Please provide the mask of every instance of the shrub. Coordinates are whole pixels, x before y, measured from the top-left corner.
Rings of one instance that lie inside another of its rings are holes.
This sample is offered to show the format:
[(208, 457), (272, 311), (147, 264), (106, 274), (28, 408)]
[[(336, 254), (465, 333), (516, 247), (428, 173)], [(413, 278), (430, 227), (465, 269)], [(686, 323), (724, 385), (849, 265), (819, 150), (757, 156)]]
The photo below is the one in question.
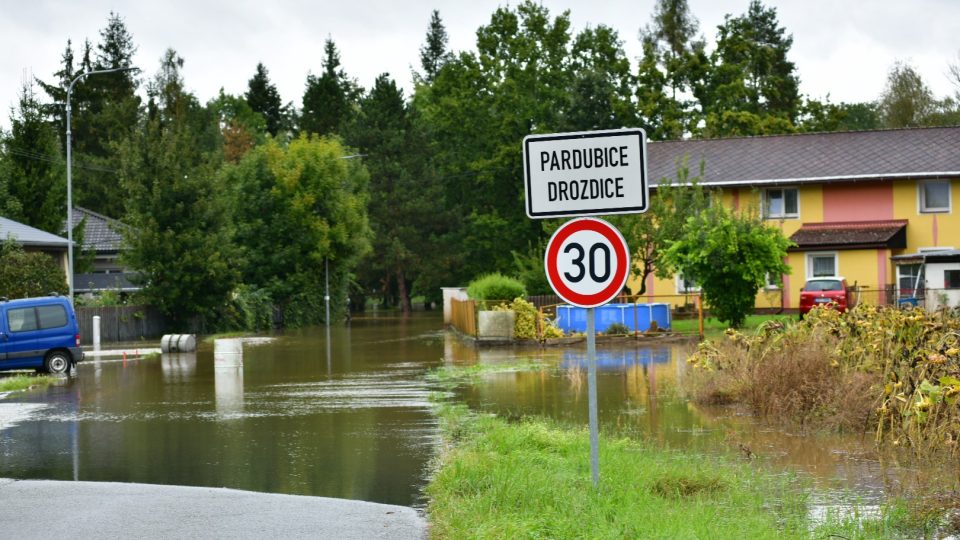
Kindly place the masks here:
[(614, 323), (609, 325), (603, 334), (612, 336), (617, 335), (627, 335), (633, 332), (624, 324), (620, 323)]
[(503, 301), (526, 296), (526, 291), (524, 285), (519, 281), (513, 278), (505, 276), (499, 273), (493, 273), (484, 275), (472, 281), (468, 286), (467, 291), (469, 296), (474, 299), (481, 301), (481, 306), (486, 307), (490, 301)]
[(65, 273), (61, 267), (48, 255), (34, 252), (28, 253), (12, 240), (0, 242), (0, 296), (12, 299), (29, 297), (44, 296), (51, 293), (66, 294), (68, 290)]

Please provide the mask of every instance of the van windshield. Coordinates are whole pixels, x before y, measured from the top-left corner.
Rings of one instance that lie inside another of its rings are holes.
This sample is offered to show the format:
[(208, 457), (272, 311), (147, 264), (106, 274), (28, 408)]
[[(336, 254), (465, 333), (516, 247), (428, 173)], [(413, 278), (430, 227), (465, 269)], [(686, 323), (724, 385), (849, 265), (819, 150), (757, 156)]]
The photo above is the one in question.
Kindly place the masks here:
[(812, 280), (807, 282), (804, 288), (805, 291), (841, 291), (843, 290), (841, 281), (835, 280)]

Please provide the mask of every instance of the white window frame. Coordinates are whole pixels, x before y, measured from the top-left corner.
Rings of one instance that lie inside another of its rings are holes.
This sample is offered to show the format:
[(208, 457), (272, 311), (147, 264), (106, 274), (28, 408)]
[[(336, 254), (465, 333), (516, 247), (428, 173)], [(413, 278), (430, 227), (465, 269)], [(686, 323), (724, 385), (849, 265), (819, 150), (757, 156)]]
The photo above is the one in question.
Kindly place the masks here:
[[(780, 290), (782, 285), (778, 285), (774, 279), (770, 279), (776, 275), (768, 272), (765, 276), (765, 283), (764, 288), (767, 290)], [(782, 274), (780, 277), (782, 284)]]
[[(806, 275), (806, 279), (814, 279), (820, 277), (835, 277), (841, 275), (839, 271), (839, 259), (838, 254), (835, 250), (830, 252), (808, 252), (805, 257)], [(831, 276), (813, 276), (813, 258), (818, 257), (826, 257), (831, 256), (834, 260), (834, 274)]]
[[(917, 182), (917, 206), (919, 214), (944, 213), (951, 213), (952, 209), (952, 186), (950, 180), (922, 180)], [(947, 187), (947, 207), (934, 207), (928, 208), (925, 203), (924, 186), (930, 184), (945, 184)]]
[(675, 286), (677, 294), (684, 294), (701, 293), (701, 286), (688, 287), (690, 288), (684, 287), (685, 280), (682, 272), (675, 275)]
[[(896, 265), (896, 282), (895, 289), (898, 296), (901, 294), (901, 290), (916, 290), (925, 288), (925, 278), (923, 264), (918, 262), (913, 264), (903, 265)], [(906, 267), (916, 267), (918, 271), (917, 274), (911, 273), (908, 276), (901, 271)], [(912, 282), (909, 287), (901, 287), (901, 280), (906, 277), (910, 277)], [(920, 277), (919, 282), (917, 279), (918, 275)]]
[[(785, 187), (766, 188), (761, 191), (761, 214), (763, 218), (772, 220), (779, 219), (799, 219), (800, 213), (800, 200), (798, 187), (784, 186)], [(784, 207), (783, 213), (775, 215), (769, 213), (768, 208), (768, 194), (775, 189), (782, 192)], [(796, 204), (797, 208), (795, 213), (790, 213), (786, 212), (786, 198), (785, 191), (796, 191)]]

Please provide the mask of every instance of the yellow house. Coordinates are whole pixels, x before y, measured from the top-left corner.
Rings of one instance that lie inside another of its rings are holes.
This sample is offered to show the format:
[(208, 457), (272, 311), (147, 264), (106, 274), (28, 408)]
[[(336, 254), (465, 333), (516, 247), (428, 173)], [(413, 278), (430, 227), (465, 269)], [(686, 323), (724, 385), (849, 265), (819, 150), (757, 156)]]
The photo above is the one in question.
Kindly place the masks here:
[[(657, 142), (648, 144), (648, 177), (655, 180), (676, 178), (676, 166), (685, 159), (694, 173), (704, 164), (704, 185), (722, 189), (722, 201), (735, 209), (756, 211), (798, 245), (787, 256), (792, 272), (778, 280), (771, 278), (766, 288), (757, 295), (757, 308), (796, 310), (804, 280), (819, 276), (842, 276), (861, 287), (861, 302), (890, 304), (919, 278), (920, 264), (894, 264), (894, 261), (916, 262), (903, 254), (918, 254), (960, 248), (960, 212), (952, 207), (954, 199), (960, 201), (960, 127), (926, 128)], [(696, 288), (680, 276), (667, 280), (649, 277), (646, 285), (649, 296), (678, 295)], [(639, 291), (639, 283), (631, 282), (630, 289)]]

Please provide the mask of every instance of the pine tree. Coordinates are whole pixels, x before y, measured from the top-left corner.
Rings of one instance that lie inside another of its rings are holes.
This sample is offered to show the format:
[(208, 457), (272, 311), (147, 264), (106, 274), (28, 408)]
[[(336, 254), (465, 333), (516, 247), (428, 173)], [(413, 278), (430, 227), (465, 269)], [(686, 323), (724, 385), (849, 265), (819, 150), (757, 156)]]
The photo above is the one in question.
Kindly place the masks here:
[(248, 90), (244, 96), (248, 104), (252, 110), (261, 114), (266, 121), (267, 131), (275, 138), (282, 127), (284, 111), (280, 95), (275, 85), (270, 82), (267, 68), (261, 63), (257, 63), (255, 76), (248, 81)]
[(61, 234), (66, 215), (66, 175), (65, 166), (55, 128), (46, 119), (40, 104), (36, 98), (32, 82), (27, 82), (21, 90), (18, 108), (11, 116), (11, 134), (3, 140), (4, 165), (0, 171), (4, 177), (0, 183), (5, 185), (8, 197), (16, 201), (16, 206), (11, 202), (4, 204), (11, 211), (19, 207), (19, 214), (10, 216), (32, 226), (54, 234)]
[(757, 0), (752, 0), (747, 13), (741, 16), (732, 18), (728, 15), (719, 29), (716, 50), (712, 53), (710, 70), (701, 86), (695, 89), (706, 114), (706, 133), (711, 136), (768, 134), (793, 131), (800, 109), (799, 80), (795, 72), (795, 66), (787, 57), (793, 40), (778, 23), (775, 8), (766, 8)]
[(303, 97), (303, 108), (300, 121), (301, 132), (323, 135), (339, 132), (345, 121), (349, 120), (354, 102), (361, 92), (358, 86), (350, 80), (340, 66), (340, 57), (334, 42), (328, 38), (324, 45), (325, 57), (323, 64), (324, 70), (320, 78), (310, 73), (307, 78), (306, 87)]
[(415, 79), (419, 82), (430, 84), (452, 55), (447, 49), (448, 36), (438, 11), (433, 9), (426, 37), (425, 43), (420, 49), (420, 57), (423, 74), (415, 73)]

